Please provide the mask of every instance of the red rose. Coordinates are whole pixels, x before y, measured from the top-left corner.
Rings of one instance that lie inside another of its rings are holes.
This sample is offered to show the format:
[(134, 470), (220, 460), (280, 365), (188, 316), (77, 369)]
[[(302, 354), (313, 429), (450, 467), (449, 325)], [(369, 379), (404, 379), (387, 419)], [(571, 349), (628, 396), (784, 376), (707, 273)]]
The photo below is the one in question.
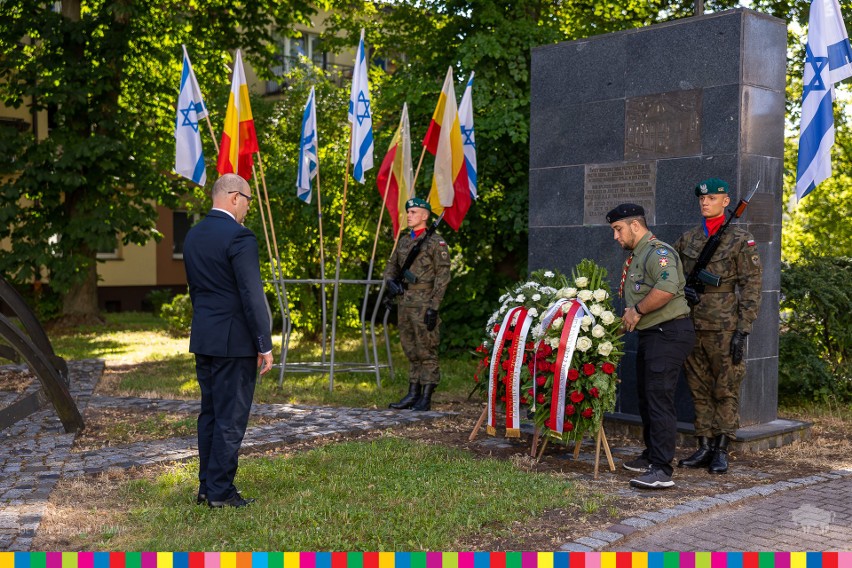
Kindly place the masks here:
[(546, 400), (544, 393), (538, 393), (536, 397), (536, 401), (540, 404), (544, 404)]
[(548, 372), (551, 370), (550, 367), (550, 363), (544, 360), (543, 360), (537, 363), (537, 369), (540, 371), (544, 372)]
[(573, 391), (570, 396), (571, 401), (574, 403), (578, 403), (583, 401), (585, 397), (584, 396), (580, 391)]
[(493, 328), (493, 332), (496, 334), (500, 329), (500, 324), (495, 324)]
[(507, 331), (504, 335), (505, 340), (508, 342), (510, 342), (514, 337), (514, 333), (511, 331)]
[(579, 376), (579, 372), (575, 369), (570, 369), (567, 374), (567, 378), (572, 381), (574, 381), (578, 380)]
[(568, 404), (565, 409), (565, 413), (567, 416), (571, 416), (575, 414), (575, 408), (572, 404)]
[(529, 351), (533, 350), (534, 347), (534, 343), (532, 342), (527, 342), (525, 345), (525, 350)]
[(574, 427), (574, 425), (570, 422), (565, 422), (563, 425), (564, 432), (565, 431), (569, 431), (567, 432), (573, 431)]
[(506, 401), (506, 395), (504, 395), (500, 397), (500, 401), (505, 403)]
[(532, 388), (530, 388), (527, 390), (527, 394), (530, 396), (533, 396), (534, 392)]
[(542, 349), (546, 357), (552, 354), (553, 350), (553, 348), (548, 345), (544, 345), (544, 346)]
[(479, 378), (477, 374), (474, 375), (474, 380), (475, 382), (479, 382)]
[(508, 359), (504, 361), (503, 360), (502, 365), (501, 364), (503, 370), (508, 370), (510, 366), (510, 362)]
[(527, 398), (522, 396), (520, 399), (520, 404), (526, 405), (528, 401), (528, 399)]
[(610, 375), (614, 373), (615, 369), (615, 366), (611, 363), (607, 362), (602, 364), (602, 371), (606, 374)]
[(589, 391), (590, 395), (595, 398), (599, 398), (600, 395), (599, 391), (596, 387), (592, 387)]
[(593, 409), (591, 408), (587, 408), (582, 412), (582, 416), (587, 419), (592, 418), (593, 414)]
[(546, 377), (542, 375), (536, 378), (536, 382), (537, 386), (543, 387), (545, 385), (547, 381), (547, 377)]
[(490, 364), (490, 360), (489, 357), (484, 357), (482, 360), (482, 364), (487, 366)]
[(585, 375), (590, 376), (594, 374), (596, 370), (595, 366), (590, 363), (588, 363), (583, 365), (583, 371)]
[(545, 426), (551, 430), (555, 428), (555, 425), (552, 418), (548, 418), (544, 423)]

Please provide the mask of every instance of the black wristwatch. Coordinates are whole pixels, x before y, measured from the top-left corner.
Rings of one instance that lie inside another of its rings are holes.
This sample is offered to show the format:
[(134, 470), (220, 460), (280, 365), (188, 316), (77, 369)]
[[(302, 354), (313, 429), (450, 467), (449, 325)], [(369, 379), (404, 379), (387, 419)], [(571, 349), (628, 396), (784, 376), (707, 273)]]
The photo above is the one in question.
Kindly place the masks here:
[(634, 304), (634, 309), (638, 315), (639, 314), (641, 316), (645, 315), (644, 313), (639, 310), (639, 305), (638, 302), (635, 306)]

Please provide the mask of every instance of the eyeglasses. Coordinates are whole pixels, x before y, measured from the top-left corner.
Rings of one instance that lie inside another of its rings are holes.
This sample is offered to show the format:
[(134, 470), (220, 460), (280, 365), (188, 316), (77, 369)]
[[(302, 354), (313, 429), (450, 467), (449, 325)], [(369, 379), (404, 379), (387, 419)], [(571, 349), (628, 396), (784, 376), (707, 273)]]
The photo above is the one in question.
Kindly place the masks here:
[(252, 200), (254, 196), (248, 195), (247, 195), (239, 191), (229, 191), (228, 194), (231, 194), (236, 193), (240, 195), (246, 199), (249, 204)]

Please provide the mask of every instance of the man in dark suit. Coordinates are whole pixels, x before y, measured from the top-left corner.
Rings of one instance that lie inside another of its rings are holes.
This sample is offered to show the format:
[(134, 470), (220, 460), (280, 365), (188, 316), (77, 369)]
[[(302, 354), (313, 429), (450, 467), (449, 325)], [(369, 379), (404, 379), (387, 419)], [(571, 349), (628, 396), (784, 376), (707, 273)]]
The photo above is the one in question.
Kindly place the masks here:
[(262, 375), (272, 367), (271, 327), (260, 275), (257, 240), (253, 232), (242, 225), (252, 200), (250, 185), (237, 174), (225, 174), (216, 181), (212, 190), (213, 207), (204, 219), (192, 228), (185, 239), (184, 259), (193, 312), (189, 352), (195, 353), (197, 378), (201, 392), (201, 410), (198, 418), (199, 474), (198, 504), (207, 502), (210, 507), (244, 507), (254, 500), (242, 498), (233, 483), (238, 464), (238, 454), (246, 429), (255, 386), (257, 367)]

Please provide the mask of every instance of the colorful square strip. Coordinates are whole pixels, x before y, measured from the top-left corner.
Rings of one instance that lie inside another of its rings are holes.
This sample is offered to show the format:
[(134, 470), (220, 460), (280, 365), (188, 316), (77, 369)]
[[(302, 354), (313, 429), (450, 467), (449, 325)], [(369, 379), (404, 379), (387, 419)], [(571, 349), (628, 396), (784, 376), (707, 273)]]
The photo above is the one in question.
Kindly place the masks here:
[(852, 552), (694, 552), (687, 553), (667, 552), (588, 552), (412, 552), (260, 552), (256, 553), (158, 552), (125, 553), (115, 552), (0, 552), (0, 568), (852, 568)]

